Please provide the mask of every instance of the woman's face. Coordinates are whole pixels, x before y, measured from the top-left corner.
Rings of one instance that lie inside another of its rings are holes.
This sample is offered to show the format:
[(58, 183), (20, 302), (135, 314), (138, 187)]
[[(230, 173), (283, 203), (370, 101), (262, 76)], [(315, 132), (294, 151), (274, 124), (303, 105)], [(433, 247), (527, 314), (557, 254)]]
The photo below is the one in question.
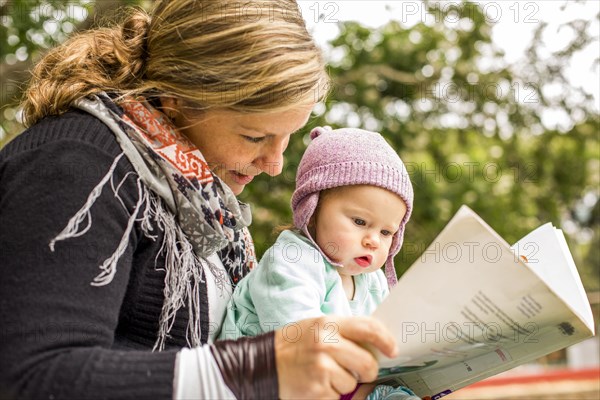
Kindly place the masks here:
[(198, 118), (187, 118), (181, 113), (176, 120), (176, 126), (197, 146), (204, 156), (211, 170), (229, 186), (235, 195), (239, 195), (247, 184), (251, 182), (254, 177), (264, 172), (272, 176), (281, 174), (283, 166), (283, 153), (287, 146), (291, 135), (303, 127), (307, 122), (314, 105), (312, 104), (282, 112), (246, 114), (224, 109), (216, 109), (203, 112)]

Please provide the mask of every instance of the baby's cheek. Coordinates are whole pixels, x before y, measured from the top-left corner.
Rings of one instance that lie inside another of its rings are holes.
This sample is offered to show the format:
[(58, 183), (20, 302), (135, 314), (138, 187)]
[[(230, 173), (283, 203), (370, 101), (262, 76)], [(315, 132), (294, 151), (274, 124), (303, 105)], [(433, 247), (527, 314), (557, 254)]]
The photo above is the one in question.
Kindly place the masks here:
[(380, 266), (384, 266), (383, 265), (387, 259), (389, 252), (390, 246), (386, 247), (383, 247), (381, 253), (380, 251), (378, 255)]
[(342, 248), (338, 239), (336, 238), (330, 238), (330, 240), (326, 243), (324, 243), (320, 244), (321, 248), (326, 255), (331, 259), (335, 261), (339, 256), (341, 254), (341, 250)]
[(389, 252), (391, 249), (391, 247), (393, 243), (393, 239), (387, 239), (386, 241), (387, 245), (385, 246), (381, 246), (386, 249), (386, 253), (390, 253)]

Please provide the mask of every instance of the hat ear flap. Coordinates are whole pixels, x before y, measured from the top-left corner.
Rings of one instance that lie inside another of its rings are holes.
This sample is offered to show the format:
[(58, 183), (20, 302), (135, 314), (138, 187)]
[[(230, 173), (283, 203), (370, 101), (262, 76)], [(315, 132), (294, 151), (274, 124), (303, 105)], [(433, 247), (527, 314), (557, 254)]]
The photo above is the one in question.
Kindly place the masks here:
[(315, 192), (307, 196), (299, 202), (295, 208), (294, 217), (294, 223), (296, 227), (306, 234), (306, 230), (311, 217), (315, 210), (318, 202), (319, 196), (319, 192)]

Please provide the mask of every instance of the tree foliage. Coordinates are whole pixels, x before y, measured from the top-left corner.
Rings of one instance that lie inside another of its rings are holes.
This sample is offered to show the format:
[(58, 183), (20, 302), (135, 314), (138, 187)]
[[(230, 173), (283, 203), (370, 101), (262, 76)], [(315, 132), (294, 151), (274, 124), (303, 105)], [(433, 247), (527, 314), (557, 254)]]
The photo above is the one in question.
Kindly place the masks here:
[[(440, 8), (438, 4), (427, 2), (428, 12), (435, 16), (432, 23), (421, 22), (409, 28), (394, 20), (379, 29), (369, 29), (356, 22), (340, 23), (340, 35), (331, 42), (330, 72), (334, 81), (331, 94), (310, 125), (351, 126), (380, 131), (399, 152), (409, 169), (415, 190), (414, 214), (406, 230), (405, 244), (395, 263), (401, 274), (425, 249), (461, 204), (469, 205), (509, 242), (514, 242), (542, 223), (551, 222), (565, 230), (587, 287), (598, 290), (600, 270), (598, 225), (600, 153), (598, 131), (599, 116), (589, 95), (569, 84), (564, 74), (565, 67), (576, 52), (598, 38), (589, 35), (586, 21), (573, 21), (568, 23), (577, 33), (574, 40), (558, 52), (542, 56), (541, 34), (547, 26), (539, 25), (522, 65), (507, 65), (491, 38), (491, 28), (478, 4), (466, 3)], [(287, 153), (288, 166), (282, 178), (262, 179), (244, 195), (255, 206), (255, 235), (261, 251), (272, 239), (267, 228), (291, 220), (288, 201), (293, 189), (293, 173), (307, 142), (306, 132), (293, 138)], [(546, 122), (548, 112), (564, 115), (561, 126), (553, 126)], [(546, 89), (550, 85), (558, 86), (558, 95), (549, 95)]]
[[(522, 62), (509, 66), (491, 39), (492, 26), (477, 3), (458, 3), (443, 7), (432, 1), (423, 5), (434, 18), (409, 27), (393, 20), (381, 28), (371, 29), (356, 22), (339, 22), (340, 33), (330, 44), (330, 70), (333, 86), (326, 102), (317, 106), (309, 125), (290, 140), (283, 174), (276, 178), (260, 177), (242, 193), (241, 199), (252, 203), (254, 215), (253, 233), (259, 255), (274, 241), (273, 227), (291, 222), (289, 202), (294, 186), (295, 169), (306, 146), (309, 129), (319, 125), (360, 127), (381, 132), (398, 151), (408, 167), (415, 189), (415, 203), (413, 217), (407, 228), (404, 248), (395, 261), (401, 274), (422, 252), (462, 203), (469, 205), (508, 241), (513, 242), (542, 223), (551, 222), (564, 229), (587, 288), (594, 291), (600, 288), (600, 166), (599, 115), (589, 94), (570, 85), (565, 76), (565, 68), (576, 53), (599, 38), (589, 33), (590, 17), (566, 22), (563, 28), (574, 31), (573, 40), (559, 51), (549, 52), (544, 45), (541, 35), (547, 27), (540, 23)], [(21, 130), (15, 115), (19, 111), (9, 100), (18, 96), (30, 64), (47, 48), (63, 40), (72, 31), (89, 28), (108, 12), (126, 4), (149, 5), (142, 1), (29, 1), (0, 2), (0, 42), (2, 97), (0, 146)], [(550, 117), (559, 116), (560, 124), (553, 124)]]

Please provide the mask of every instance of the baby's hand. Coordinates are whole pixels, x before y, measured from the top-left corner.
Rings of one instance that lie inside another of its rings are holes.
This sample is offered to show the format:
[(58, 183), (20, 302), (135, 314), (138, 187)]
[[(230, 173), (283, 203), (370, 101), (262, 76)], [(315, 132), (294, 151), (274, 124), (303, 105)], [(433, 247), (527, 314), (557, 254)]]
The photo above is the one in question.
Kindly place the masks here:
[(369, 395), (366, 400), (420, 400), (420, 398), (414, 394), (411, 390), (405, 387), (400, 386), (396, 388), (386, 385), (378, 385)]

